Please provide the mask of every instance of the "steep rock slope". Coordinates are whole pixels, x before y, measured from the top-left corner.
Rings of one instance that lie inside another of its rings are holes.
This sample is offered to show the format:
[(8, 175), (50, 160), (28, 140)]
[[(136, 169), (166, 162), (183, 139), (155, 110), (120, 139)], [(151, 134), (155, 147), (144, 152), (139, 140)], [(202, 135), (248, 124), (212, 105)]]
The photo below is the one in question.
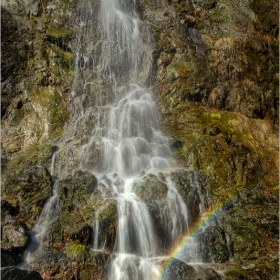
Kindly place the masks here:
[[(262, 1), (168, 0), (140, 0), (138, 4), (142, 20), (149, 25), (154, 39), (153, 66), (148, 84), (152, 86), (157, 99), (163, 130), (175, 140), (173, 145), (175, 158), (186, 167), (199, 172), (204, 176), (210, 201), (207, 211), (214, 212), (223, 206), (217, 217), (233, 243), (234, 260), (227, 264), (213, 264), (213, 268), (224, 271), (226, 279), (278, 279), (278, 162), (278, 46), (278, 2), (271, 0)], [(8, 201), (3, 204), (3, 227), (1, 247), (3, 265), (7, 266), (19, 262), (29, 239), (28, 232), (38, 219), (44, 203), (51, 194), (51, 159), (69, 116), (73, 115), (71, 91), (74, 64), (73, 55), (75, 43), (75, 18), (83, 8), (83, 2), (62, 0), (25, 1), (2, 1), (2, 104), (2, 199)], [(39, 271), (44, 279), (63, 279), (64, 275), (90, 279), (92, 268), (97, 279), (103, 277), (110, 257), (106, 254), (94, 254), (88, 250), (92, 227), (88, 220), (100, 199), (99, 193), (88, 210), (68, 200), (68, 196), (61, 192), (63, 203), (72, 209), (73, 219), (79, 230), (69, 227), (64, 231), (65, 221), (57, 221), (51, 229), (50, 256), (55, 255), (56, 263), (50, 258), (33, 265), (32, 269)], [(72, 143), (73, 149), (60, 151), (58, 161), (67, 154), (68, 161), (61, 168), (65, 178), (78, 168), (76, 151), (84, 140), (87, 128), (96, 125), (95, 110), (92, 117), (85, 120)], [(112, 202), (104, 211), (104, 231), (110, 240), (115, 233), (115, 207)], [(219, 235), (214, 230), (201, 237), (207, 248), (220, 248)], [(92, 37), (94, 54), (98, 56), (99, 44), (98, 30)], [(6, 232), (13, 232), (16, 239), (8, 240)], [(94, 104), (94, 100), (85, 101), (85, 105)], [(92, 13), (97, 14), (98, 0)], [(22, 236), (16, 241), (19, 232)], [(54, 277), (49, 268), (51, 264)], [(93, 161), (98, 162), (98, 156)]]

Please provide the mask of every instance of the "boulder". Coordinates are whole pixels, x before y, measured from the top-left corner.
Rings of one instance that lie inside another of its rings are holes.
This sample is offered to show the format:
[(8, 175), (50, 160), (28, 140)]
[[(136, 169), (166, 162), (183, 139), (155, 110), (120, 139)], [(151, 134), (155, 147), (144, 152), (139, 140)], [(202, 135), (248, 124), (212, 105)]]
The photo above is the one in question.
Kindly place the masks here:
[[(62, 279), (60, 280), (66, 279), (89, 280), (108, 279), (106, 278), (108, 271), (111, 258), (109, 254), (106, 254), (101, 252), (97, 252), (86, 250), (79, 251), (74, 254), (72, 250), (77, 250), (78, 246), (71, 246), (72, 254), (66, 254), (66, 252), (55, 252), (52, 250), (46, 252), (45, 256), (38, 258), (27, 266), (29, 270), (30, 269), (38, 271), (42, 276), (43, 280)], [(67, 248), (70, 249), (70, 246)]]
[(167, 280), (178, 279), (206, 280), (219, 280), (223, 279), (215, 270), (206, 265), (203, 265), (187, 264), (180, 260), (175, 258), (169, 258), (164, 262), (168, 265), (165, 268), (161, 279)]
[(22, 251), (25, 249), (30, 239), (30, 237), (27, 232), (27, 230), (24, 224), (20, 223), (16, 217), (13, 217), (9, 215), (6, 215), (5, 220), (2, 220), (1, 224), (2, 228), (1, 243), (1, 248), (8, 251), (16, 250), (18, 249)]
[(1, 278), (7, 280), (43, 280), (43, 279), (37, 271), (26, 270), (22, 270), (18, 268), (12, 267), (4, 267), (6, 268), (1, 268)]
[(18, 207), (19, 214), (19, 218), (26, 224), (29, 229), (33, 227), (38, 219), (45, 202), (51, 196), (52, 192), (52, 181), (51, 176), (46, 168), (39, 166), (35, 165), (31, 165), (24, 170), (19, 173), (16, 178), (10, 177), (5, 183), (3, 190), (4, 197)]
[(202, 231), (198, 233), (196, 239), (199, 244), (199, 252), (201, 259), (203, 263), (209, 263), (213, 262), (218, 263), (223, 263), (228, 262), (233, 256), (231, 251), (232, 247), (230, 242), (227, 238), (225, 231), (221, 227), (214, 225), (209, 225), (202, 230)]
[(148, 208), (151, 214), (152, 219), (156, 229), (156, 235), (160, 244), (165, 246), (169, 246), (170, 241), (168, 235), (168, 226), (166, 223), (166, 219), (164, 211), (168, 189), (166, 184), (159, 180), (157, 176), (153, 174), (149, 174), (137, 181), (134, 185), (134, 190), (136, 194), (140, 199), (144, 201)]
[[(61, 205), (59, 217), (50, 227), (49, 234), (49, 245), (54, 248), (60, 248), (62, 249), (74, 242), (78, 242), (89, 247), (93, 247), (94, 243), (94, 238), (97, 238), (97, 249), (113, 251), (114, 243), (117, 227), (117, 211), (116, 200), (110, 199), (104, 199), (102, 196), (102, 192), (99, 190), (97, 178), (89, 172), (76, 171), (73, 176), (70, 175), (66, 178), (58, 183), (58, 193)], [(98, 218), (98, 233), (96, 226), (95, 227)]]
[(18, 208), (14, 207), (8, 202), (4, 200), (1, 200), (1, 266), (3, 267), (13, 265), (22, 261), (22, 257), (30, 239), (30, 234), (29, 236), (28, 230), (26, 226), (18, 217), (19, 211), (18, 213)]
[(97, 181), (95, 177), (91, 174), (87, 172), (78, 171), (72, 176), (70, 175), (66, 178), (58, 183), (57, 191), (59, 196), (61, 205), (59, 217), (59, 223), (58, 227), (60, 228), (59, 232), (62, 236), (63, 240), (66, 244), (72, 240), (79, 240), (83, 244), (89, 244), (91, 240), (92, 236), (92, 230), (88, 223), (89, 223), (93, 220), (94, 214), (92, 207), (90, 204), (89, 199), (92, 194), (97, 187)]
[(16, 261), (15, 260), (15, 256), (11, 253), (1, 249), (1, 267), (4, 267), (11, 266), (15, 265)]
[(206, 191), (204, 179), (198, 172), (186, 170), (180, 170), (182, 171), (171, 172), (170, 177), (173, 182), (174, 182), (175, 186), (179, 191), (183, 198), (186, 204), (188, 209), (189, 221), (189, 225), (193, 224), (198, 218), (204, 209), (208, 207), (209, 202), (209, 198), (207, 196), (207, 191)]
[[(149, 209), (156, 229), (159, 243), (165, 248), (171, 245), (175, 236), (171, 237), (172, 227), (182, 227), (176, 238), (183, 234), (187, 231), (188, 226), (191, 226), (199, 218), (201, 211), (206, 208), (209, 203), (207, 196), (206, 191), (202, 177), (196, 172), (185, 170), (176, 170), (169, 173), (159, 173), (157, 176), (153, 174), (149, 174), (138, 180), (134, 185), (135, 192), (145, 203)], [(185, 221), (180, 225), (172, 223), (172, 212), (175, 205), (170, 205), (173, 203), (179, 204), (184, 202), (187, 212), (187, 221)], [(181, 202), (169, 200), (176, 193), (172, 193), (172, 184), (179, 192), (177, 195), (181, 197)]]

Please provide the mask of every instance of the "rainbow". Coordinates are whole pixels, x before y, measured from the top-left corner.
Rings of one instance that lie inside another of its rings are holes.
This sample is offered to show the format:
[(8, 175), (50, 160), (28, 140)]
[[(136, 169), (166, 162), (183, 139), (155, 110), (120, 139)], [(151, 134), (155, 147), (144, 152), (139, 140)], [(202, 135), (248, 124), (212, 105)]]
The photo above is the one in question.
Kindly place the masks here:
[(163, 264), (161, 270), (160, 276), (159, 276), (158, 280), (163, 280), (165, 275), (171, 269), (172, 265), (176, 259), (180, 259), (180, 255), (182, 254), (183, 250), (188, 244), (190, 242), (192, 242), (192, 240), (200, 230), (210, 222), (217, 216), (224, 211), (224, 210), (229, 204), (232, 200), (233, 199), (230, 199), (223, 203), (218, 204), (214, 209), (210, 210), (207, 211), (202, 214), (200, 218), (187, 232), (184, 236), (182, 236), (170, 250), (168, 254), (167, 253), (168, 258)]

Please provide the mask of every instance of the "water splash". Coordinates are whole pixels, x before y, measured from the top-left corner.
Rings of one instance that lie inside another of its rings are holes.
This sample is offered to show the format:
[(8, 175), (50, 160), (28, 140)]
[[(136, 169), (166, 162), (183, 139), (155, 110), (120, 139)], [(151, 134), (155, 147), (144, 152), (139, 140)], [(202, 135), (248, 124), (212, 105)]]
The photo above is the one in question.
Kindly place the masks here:
[[(101, 165), (94, 167), (104, 185), (117, 201), (118, 217), (118, 225), (114, 248), (115, 257), (111, 264), (109, 279), (156, 279), (159, 275), (159, 264), (156, 259), (159, 251), (152, 218), (147, 206), (135, 193), (134, 186), (141, 171), (147, 173), (155, 173), (165, 168), (171, 167), (169, 159), (172, 155), (169, 145), (169, 140), (160, 130), (156, 103), (151, 94), (144, 86), (143, 81), (147, 80), (150, 73), (151, 58), (147, 49), (150, 45), (148, 28), (137, 17), (137, 1), (119, 0), (103, 0), (100, 4), (100, 10), (98, 20), (101, 32), (101, 53), (98, 63), (98, 78), (110, 86), (106, 92), (106, 98), (97, 94), (97, 104), (102, 112), (102, 121), (98, 118), (98, 129), (94, 130), (89, 141), (81, 150), (81, 168), (92, 171), (92, 150), (99, 148), (98, 158)], [(166, 198), (167, 209), (165, 212), (169, 219), (171, 240), (175, 240), (188, 228), (188, 217), (186, 205), (171, 180), (167, 180), (168, 190)], [(113, 183), (108, 184), (106, 179), (115, 173), (125, 182), (118, 186)], [(95, 218), (95, 234), (94, 249), (98, 249), (98, 219)], [(101, 174), (107, 174), (104, 178)]]
[(48, 245), (49, 237), (48, 239), (49, 228), (51, 224), (54, 220), (59, 214), (60, 208), (60, 200), (57, 194), (56, 190), (58, 182), (58, 180), (54, 185), (53, 191), (53, 195), (47, 201), (41, 213), (38, 221), (32, 229), (31, 234), (31, 240), (30, 244), (27, 249), (24, 256), (24, 263), (29, 263), (36, 259), (36, 255), (40, 253), (43, 248)]
[[(50, 226), (56, 217), (58, 217), (60, 209), (60, 201), (59, 197), (57, 193), (57, 188), (59, 180), (55, 179), (53, 183), (53, 193), (51, 197), (47, 201), (39, 217), (38, 221), (32, 229), (31, 234), (31, 240), (30, 244), (24, 254), (24, 263), (29, 263), (36, 259), (37, 254), (40, 254), (43, 249), (48, 245), (49, 239), (48, 235)], [(56, 156), (56, 152), (52, 155), (51, 166), (51, 175), (55, 174), (54, 173), (54, 169)]]

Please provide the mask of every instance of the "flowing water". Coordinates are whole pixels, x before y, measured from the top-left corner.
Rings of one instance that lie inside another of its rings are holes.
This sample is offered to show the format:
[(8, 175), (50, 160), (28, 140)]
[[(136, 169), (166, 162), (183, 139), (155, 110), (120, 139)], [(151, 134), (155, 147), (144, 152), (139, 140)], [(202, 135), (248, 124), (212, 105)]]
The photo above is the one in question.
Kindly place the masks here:
[[(148, 28), (137, 17), (137, 2), (126, 0), (103, 0), (100, 5), (99, 24), (101, 30), (102, 52), (97, 64), (102, 67), (98, 74), (101, 80), (105, 80), (113, 85), (108, 96), (113, 96), (110, 103), (108, 98), (104, 99), (107, 105), (99, 103), (101, 109), (106, 116), (107, 124), (102, 127), (98, 125), (87, 144), (83, 146), (82, 151), (81, 168), (91, 170), (88, 158), (90, 157), (92, 145), (98, 138), (100, 143), (100, 164), (98, 174), (116, 174), (124, 180), (124, 185), (120, 187), (113, 184), (110, 189), (117, 199), (118, 219), (118, 226), (114, 249), (116, 256), (112, 262), (109, 276), (111, 280), (122, 279), (155, 279), (160, 275), (158, 259), (160, 255), (151, 215), (147, 206), (135, 193), (134, 185), (141, 170), (147, 173), (155, 173), (162, 169), (170, 167), (170, 161), (171, 153), (168, 138), (160, 131), (156, 105), (152, 95), (142, 84), (144, 69), (143, 62), (148, 53), (144, 50), (150, 45)], [(185, 232), (188, 226), (188, 213), (186, 205), (172, 181), (167, 181), (168, 191), (166, 199), (168, 223), (170, 227), (170, 239), (174, 241)], [(99, 249), (98, 238), (99, 223), (97, 212), (94, 224), (95, 234), (93, 246), (95, 250)], [(103, 98), (97, 96), (97, 102)]]
[[(109, 280), (124, 280), (128, 279), (141, 280), (157, 279), (160, 275), (160, 267), (166, 250), (187, 231), (190, 225), (190, 213), (185, 201), (176, 187), (173, 179), (169, 174), (177, 168), (171, 160), (172, 155), (169, 140), (160, 130), (156, 103), (148, 87), (152, 66), (152, 50), (149, 29), (137, 16), (137, 0), (100, 0), (99, 14), (93, 14), (95, 1), (81, 0), (76, 45), (75, 72), (72, 93), (72, 119), (65, 131), (66, 143), (75, 137), (81, 121), (90, 118), (95, 111), (96, 120), (94, 128), (84, 138), (79, 153), (79, 168), (93, 173), (109, 192), (111, 197), (117, 201), (118, 225), (113, 252), (115, 256), (110, 267)], [(137, 195), (137, 184), (147, 173), (156, 174), (165, 169), (163, 181), (167, 189), (164, 205), (159, 207), (165, 223), (166, 244), (159, 244), (154, 223), (148, 206)], [(27, 251), (26, 260), (31, 262), (36, 252), (46, 240), (48, 224), (59, 214), (59, 201), (56, 191), (55, 183), (52, 196), (47, 202), (35, 227), (32, 245)], [(103, 251), (107, 241), (99, 239), (99, 212), (102, 207), (96, 213), (92, 225), (94, 234), (92, 245), (93, 250)], [(185, 248), (186, 261), (200, 261), (197, 243), (194, 241)], [(196, 187), (198, 195), (202, 197), (201, 183), (192, 172), (190, 184)], [(205, 210), (205, 202), (200, 198), (200, 214)], [(116, 174), (124, 184), (115, 184), (113, 178)], [(52, 161), (51, 174), (55, 174), (55, 153)], [(94, 29), (99, 29), (99, 35), (93, 38)], [(105, 178), (111, 178), (113, 183), (108, 185)], [(107, 191), (102, 198), (107, 199)]]
[[(36, 259), (36, 254), (40, 254), (42, 249), (48, 241), (48, 230), (50, 225), (55, 218), (59, 215), (60, 207), (60, 200), (57, 191), (58, 179), (53, 177), (53, 193), (51, 197), (47, 201), (41, 213), (38, 221), (33, 228), (31, 232), (31, 241), (24, 255), (24, 263), (29, 263)], [(54, 153), (52, 158), (51, 167), (51, 175), (53, 175), (54, 171), (55, 157), (56, 153)]]

